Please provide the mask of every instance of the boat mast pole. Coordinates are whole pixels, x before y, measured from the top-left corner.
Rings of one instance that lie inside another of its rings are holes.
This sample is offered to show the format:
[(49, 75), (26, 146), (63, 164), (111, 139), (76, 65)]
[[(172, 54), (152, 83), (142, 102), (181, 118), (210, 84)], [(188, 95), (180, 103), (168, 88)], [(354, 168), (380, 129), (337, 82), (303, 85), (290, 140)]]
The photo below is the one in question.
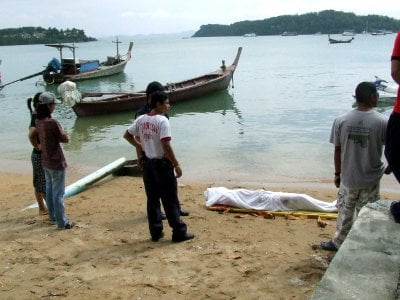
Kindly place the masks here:
[(78, 74), (78, 72), (76, 63), (75, 50), (75, 46), (73, 42), (72, 47), (73, 45), (72, 49), (73, 55), (73, 59), (74, 71), (75, 73), (73, 74)]
[(118, 41), (118, 37), (116, 37), (116, 41), (111, 41), (114, 43), (116, 43), (117, 51), (117, 59), (121, 58), (120, 57), (119, 52), (119, 48), (118, 44), (122, 42)]

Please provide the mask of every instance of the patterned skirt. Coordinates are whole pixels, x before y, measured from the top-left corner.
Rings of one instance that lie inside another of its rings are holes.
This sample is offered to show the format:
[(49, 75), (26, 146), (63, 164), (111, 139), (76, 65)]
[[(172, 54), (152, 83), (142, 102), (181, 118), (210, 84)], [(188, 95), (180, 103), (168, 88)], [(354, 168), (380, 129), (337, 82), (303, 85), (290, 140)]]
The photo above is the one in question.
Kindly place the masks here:
[(46, 185), (44, 169), (43, 169), (41, 161), (41, 153), (36, 152), (32, 150), (31, 159), (33, 170), (33, 185), (34, 187), (36, 192), (39, 192), (45, 194), (46, 192)]

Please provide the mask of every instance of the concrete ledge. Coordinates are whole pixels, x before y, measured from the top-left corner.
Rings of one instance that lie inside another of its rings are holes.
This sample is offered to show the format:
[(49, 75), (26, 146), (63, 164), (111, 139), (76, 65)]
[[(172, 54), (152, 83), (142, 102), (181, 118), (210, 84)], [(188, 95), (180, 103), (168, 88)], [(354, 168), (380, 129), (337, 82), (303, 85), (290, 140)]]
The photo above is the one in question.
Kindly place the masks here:
[(318, 285), (311, 299), (315, 300), (321, 299), (400, 299), (398, 289), (400, 273), (400, 224), (395, 223), (389, 211), (391, 201), (386, 201), (380, 200), (375, 203), (368, 204), (360, 212), (349, 234), (340, 248), (332, 260), (326, 272)]

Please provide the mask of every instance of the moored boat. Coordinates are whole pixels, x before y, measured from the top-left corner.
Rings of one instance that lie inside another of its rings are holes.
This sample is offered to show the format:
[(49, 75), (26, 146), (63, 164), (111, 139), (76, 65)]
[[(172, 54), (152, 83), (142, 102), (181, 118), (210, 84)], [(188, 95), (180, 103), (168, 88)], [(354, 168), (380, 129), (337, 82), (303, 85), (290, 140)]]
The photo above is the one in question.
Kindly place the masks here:
[(397, 95), (398, 91), (398, 86), (393, 86), (388, 84), (388, 81), (387, 81), (376, 76), (375, 75), (375, 79), (374, 83), (378, 91), (381, 91), (386, 93), (391, 94)]
[(346, 40), (340, 40), (331, 38), (329, 34), (328, 37), (329, 43), (333, 44), (344, 43), (351, 43), (354, 39), (354, 37), (351, 38)]
[[(58, 44), (48, 44), (45, 46), (56, 48), (60, 54), (60, 60), (53, 58), (43, 72), (43, 79), (48, 84), (54, 84), (61, 83), (65, 81), (77, 81), (101, 77), (110, 76), (124, 71), (126, 65), (131, 58), (131, 51), (134, 44), (130, 42), (128, 50), (126, 54), (122, 55), (119, 54), (118, 47), (119, 41), (116, 41), (117, 47), (117, 56), (109, 56), (106, 61), (101, 62), (98, 60), (81, 60), (76, 58), (75, 48), (78, 48), (74, 45)], [(72, 53), (73, 58), (63, 58), (63, 49), (69, 49)]]
[[(220, 68), (213, 72), (186, 80), (172, 83), (168, 83), (164, 86), (169, 96), (170, 103), (174, 103), (196, 98), (218, 91), (226, 90), (229, 86), (241, 55), (242, 47), (239, 47), (235, 58), (232, 64), (228, 66), (225, 65), (224, 59)], [(107, 114), (130, 111), (135, 111), (146, 103), (146, 95), (144, 91), (133, 93), (82, 93), (82, 99), (75, 103), (72, 107), (77, 116), (81, 117)]]
[(345, 30), (344, 32), (343, 30), (342, 36), (355, 36), (355, 31), (353, 30)]

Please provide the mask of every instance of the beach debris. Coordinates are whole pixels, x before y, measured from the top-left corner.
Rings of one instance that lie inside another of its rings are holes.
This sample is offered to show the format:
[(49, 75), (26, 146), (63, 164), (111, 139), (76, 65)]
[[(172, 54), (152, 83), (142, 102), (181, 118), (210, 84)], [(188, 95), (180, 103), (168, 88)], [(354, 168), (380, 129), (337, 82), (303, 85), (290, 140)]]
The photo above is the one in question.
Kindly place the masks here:
[(329, 224), (327, 222), (322, 220), (320, 216), (319, 216), (317, 220), (317, 223), (319, 227), (324, 228)]

